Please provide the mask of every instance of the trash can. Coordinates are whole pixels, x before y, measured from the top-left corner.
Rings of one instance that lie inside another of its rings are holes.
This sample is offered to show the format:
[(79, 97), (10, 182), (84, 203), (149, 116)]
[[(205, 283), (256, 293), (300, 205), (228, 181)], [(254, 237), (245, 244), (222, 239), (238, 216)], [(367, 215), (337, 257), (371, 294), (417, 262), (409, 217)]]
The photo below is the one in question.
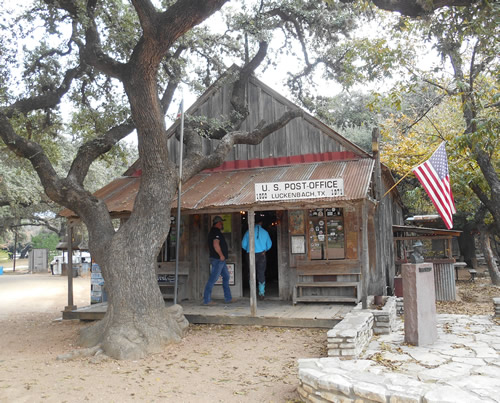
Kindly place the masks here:
[(403, 297), (403, 286), (402, 277), (394, 277), (394, 295), (397, 297)]

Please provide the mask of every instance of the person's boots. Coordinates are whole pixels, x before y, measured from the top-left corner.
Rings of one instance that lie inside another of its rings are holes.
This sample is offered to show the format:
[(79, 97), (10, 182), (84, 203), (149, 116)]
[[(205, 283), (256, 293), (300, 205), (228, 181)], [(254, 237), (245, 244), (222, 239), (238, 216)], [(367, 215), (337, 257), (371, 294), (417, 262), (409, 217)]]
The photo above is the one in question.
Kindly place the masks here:
[(265, 291), (265, 282), (261, 283), (259, 281), (258, 286), (259, 301), (264, 299)]

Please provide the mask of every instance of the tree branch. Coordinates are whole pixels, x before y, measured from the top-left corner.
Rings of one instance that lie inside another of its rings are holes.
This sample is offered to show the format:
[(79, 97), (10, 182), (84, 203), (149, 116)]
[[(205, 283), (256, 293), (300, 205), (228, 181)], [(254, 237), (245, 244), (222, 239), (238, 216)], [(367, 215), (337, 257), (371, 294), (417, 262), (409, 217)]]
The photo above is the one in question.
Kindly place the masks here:
[[(373, 2), (378, 8), (389, 11), (395, 11), (399, 12), (403, 15), (411, 17), (417, 17), (431, 14), (436, 10), (443, 7), (462, 6), (469, 6), (477, 2), (477, 0), (435, 0), (431, 1), (409, 0), (372, 0)], [(344, 3), (350, 3), (354, 0), (340, 0)]]
[(68, 173), (68, 178), (74, 178), (74, 179), (78, 185), (83, 187), (83, 182), (88, 172), (90, 165), (100, 156), (107, 152), (122, 139), (136, 129), (131, 118), (125, 122), (110, 129), (104, 136), (90, 140), (80, 147)]
[(85, 69), (82, 65), (75, 68), (67, 70), (60, 86), (54, 90), (48, 90), (43, 94), (38, 96), (22, 99), (9, 106), (6, 107), (0, 112), (9, 118), (13, 117), (17, 112), (24, 115), (34, 110), (45, 110), (43, 109), (53, 108), (59, 104), (62, 98), (69, 90), (73, 80), (81, 75)]
[(428, 113), (436, 106), (440, 104), (444, 98), (444, 94), (440, 96), (435, 98), (425, 111), (424, 111), (409, 125), (405, 128), (403, 129), (403, 133), (407, 133), (408, 131), (412, 129), (412, 127), (419, 123), (423, 118), (427, 117)]
[[(162, 97), (160, 101), (162, 109), (164, 115), (168, 109), (173, 98), (173, 96), (180, 82), (181, 70), (178, 66), (174, 65), (173, 70), (175, 71), (170, 71), (167, 66), (166, 61), (163, 68), (170, 79), (163, 93)], [(167, 57), (167, 61), (172, 59), (176, 60), (179, 59), (182, 53), (186, 48), (185, 46), (179, 46), (176, 50), (173, 55)]]
[(269, 135), (283, 127), (296, 117), (302, 117), (304, 113), (302, 110), (292, 110), (284, 113), (278, 120), (266, 125), (263, 121), (252, 132), (243, 132), (237, 131), (231, 132), (224, 136), (213, 153), (207, 156), (203, 156), (200, 154), (195, 155), (192, 153), (184, 160), (183, 181), (184, 182), (191, 178), (196, 173), (209, 168), (215, 168), (221, 164), (234, 145), (239, 144), (245, 144), (254, 145), (258, 144)]
[(101, 47), (100, 38), (94, 14), (95, 1), (89, 1), (87, 4), (87, 16), (89, 21), (87, 25), (86, 34), (86, 42), (85, 46), (80, 46), (80, 52), (84, 61), (98, 70), (110, 76), (123, 80), (125, 65), (118, 62), (104, 53)]
[(231, 115), (232, 130), (238, 130), (242, 123), (247, 117), (249, 113), (245, 96), (246, 85), (250, 76), (266, 57), (268, 48), (268, 43), (262, 40), (259, 44), (259, 49), (255, 56), (240, 70), (238, 80), (234, 83), (230, 102), (236, 113)]
[(487, 195), (486, 195), (478, 184), (474, 182), (469, 182), (469, 186), (477, 196), (484, 206), (489, 209), (490, 211), (493, 206), (490, 200)]
[(132, 4), (134, 7), (139, 18), (140, 23), (143, 30), (144, 36), (150, 38), (155, 38), (157, 34), (154, 29), (157, 27), (156, 19), (159, 17), (159, 14), (150, 0), (132, 0)]

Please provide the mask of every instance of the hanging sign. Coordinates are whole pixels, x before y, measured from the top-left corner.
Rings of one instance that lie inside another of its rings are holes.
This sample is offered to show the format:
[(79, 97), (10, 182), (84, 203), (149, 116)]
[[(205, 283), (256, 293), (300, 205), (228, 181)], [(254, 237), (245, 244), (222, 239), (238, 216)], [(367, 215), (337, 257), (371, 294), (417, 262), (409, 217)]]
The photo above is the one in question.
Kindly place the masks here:
[(302, 199), (323, 198), (344, 196), (344, 186), (342, 178), (325, 179), (301, 181), (276, 182), (266, 183), (255, 183), (255, 201), (274, 201), (283, 200)]

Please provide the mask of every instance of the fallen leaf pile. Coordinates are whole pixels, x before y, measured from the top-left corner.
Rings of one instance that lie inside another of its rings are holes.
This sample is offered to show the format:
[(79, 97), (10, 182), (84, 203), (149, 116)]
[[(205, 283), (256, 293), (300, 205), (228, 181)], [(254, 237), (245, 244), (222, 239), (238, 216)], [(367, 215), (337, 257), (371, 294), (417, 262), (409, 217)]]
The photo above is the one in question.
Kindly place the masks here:
[(461, 279), (456, 282), (457, 292), (457, 301), (436, 301), (436, 308), (438, 313), (458, 314), (467, 315), (493, 315), (494, 311), (493, 298), (500, 297), (500, 287), (492, 284), (489, 276), (487, 276), (487, 271), (482, 270), (483, 276), (475, 278), (475, 281), (469, 281), (469, 279)]

